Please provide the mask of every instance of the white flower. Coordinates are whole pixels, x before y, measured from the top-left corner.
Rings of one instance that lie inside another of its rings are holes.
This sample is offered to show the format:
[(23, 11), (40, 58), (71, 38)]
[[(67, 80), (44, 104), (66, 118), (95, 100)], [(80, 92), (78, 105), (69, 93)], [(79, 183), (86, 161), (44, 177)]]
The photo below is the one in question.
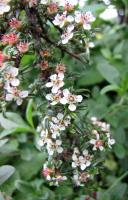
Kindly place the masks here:
[(52, 93), (46, 95), (46, 99), (52, 102), (49, 104), (54, 105), (55, 105), (59, 103), (61, 98), (61, 92), (59, 89), (58, 92), (56, 94), (52, 94)]
[(90, 177), (90, 174), (86, 173), (82, 173), (78, 174), (77, 172), (77, 174), (75, 173), (73, 177), (73, 179), (74, 183), (78, 186), (84, 186), (83, 182), (84, 183), (86, 183)]
[(55, 74), (50, 76), (50, 80), (52, 80), (50, 82), (46, 83), (46, 87), (50, 88), (51, 86), (52, 88), (52, 93), (55, 93), (53, 94), (57, 93), (60, 88), (64, 86), (64, 81), (63, 83), (64, 76), (65, 75), (61, 73), (59, 74)]
[(86, 30), (90, 30), (91, 28), (91, 24), (94, 20), (95, 22), (95, 19), (91, 12), (87, 12), (84, 14), (79, 11), (76, 11), (75, 14), (75, 22), (83, 25), (83, 28)]
[(58, 14), (56, 15), (54, 20), (53, 21), (54, 25), (59, 26), (61, 29), (66, 23), (70, 23), (74, 21), (74, 19), (71, 15), (67, 16), (66, 17), (67, 13), (66, 11), (64, 12), (62, 13), (64, 14), (59, 15), (61, 14)]
[(48, 129), (44, 130), (41, 125), (40, 128), (39, 126), (37, 131), (41, 132), (40, 133), (40, 137), (41, 137), (39, 141), (38, 140), (38, 144), (41, 148), (42, 147), (46, 144), (47, 144), (48, 140), (48, 130), (46, 130)]
[(60, 129), (58, 125), (54, 124), (51, 122), (50, 123), (50, 130), (52, 134), (52, 138), (55, 139), (59, 136), (60, 136)]
[(49, 155), (53, 155), (55, 153), (53, 152), (62, 153), (63, 152), (63, 148), (61, 147), (62, 141), (60, 140), (56, 140), (54, 143), (50, 138), (47, 143), (47, 150)]
[(5, 82), (6, 80), (5, 87), (3, 88), (7, 89), (11, 83), (11, 86), (18, 86), (20, 83), (19, 79), (16, 78), (16, 77), (18, 74), (18, 69), (15, 67), (11, 67), (7, 68), (4, 72), (4, 76), (3, 74), (4, 78)]
[(110, 124), (108, 124), (104, 122), (99, 121), (96, 117), (93, 117), (91, 118), (92, 124), (97, 125), (100, 129), (101, 127), (101, 131), (105, 132), (109, 132), (110, 128)]
[(82, 171), (86, 169), (84, 168), (86, 168), (91, 165), (91, 162), (92, 156), (89, 155), (87, 150), (85, 150), (81, 153), (83, 154), (81, 156), (79, 150), (77, 153), (75, 150), (72, 156), (72, 161), (73, 159), (72, 166), (74, 168), (80, 167)]
[(61, 36), (62, 45), (63, 44), (65, 44), (69, 42), (69, 40), (71, 40), (72, 39), (74, 34), (73, 34), (72, 30), (73, 32), (74, 26), (75, 25), (69, 25), (66, 30)]
[(68, 108), (69, 108), (70, 111), (75, 111), (76, 109), (76, 105), (75, 104), (82, 101), (83, 97), (80, 95), (75, 95), (71, 93), (70, 92), (68, 89), (64, 89), (63, 92), (63, 96), (60, 101), (61, 104), (66, 105), (64, 104), (69, 104)]
[(21, 105), (23, 101), (23, 99), (27, 97), (28, 95), (28, 91), (23, 91), (19, 90), (15, 87), (10, 87), (9, 89), (8, 87), (7, 93), (5, 97), (6, 101), (10, 101), (15, 100), (17, 104), (17, 105)]
[(57, 116), (58, 117), (52, 117), (52, 121), (56, 124), (57, 124), (57, 125), (60, 130), (61, 131), (65, 130), (65, 129), (70, 123), (71, 117), (70, 116), (66, 116), (64, 119), (64, 115), (62, 113), (58, 113)]
[(9, 0), (0, 0), (0, 15), (2, 15), (10, 10), (10, 6), (7, 4), (11, 1)]
[(93, 149), (94, 151), (98, 149), (101, 151), (105, 150), (104, 149), (104, 144), (103, 140), (100, 140), (99, 134), (95, 134), (96, 138), (97, 139), (92, 139), (89, 141), (91, 145), (92, 143), (93, 145)]
[(95, 117), (91, 117), (92, 124), (96, 124), (97, 120), (97, 118)]
[(108, 124), (104, 122), (102, 122), (101, 125), (101, 130), (105, 132), (108, 132), (110, 129), (110, 124)]

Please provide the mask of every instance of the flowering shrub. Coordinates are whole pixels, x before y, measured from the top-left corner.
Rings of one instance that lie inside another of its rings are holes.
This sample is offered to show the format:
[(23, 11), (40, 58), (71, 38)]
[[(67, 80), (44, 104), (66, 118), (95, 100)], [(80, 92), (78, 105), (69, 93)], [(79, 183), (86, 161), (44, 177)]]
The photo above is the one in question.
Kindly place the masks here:
[[(37, 144), (39, 148), (47, 154), (47, 159), (43, 166), (42, 175), (49, 181), (51, 185), (57, 185), (64, 181), (71, 181), (78, 186), (82, 186), (90, 180), (93, 180), (94, 176), (98, 173), (102, 159), (103, 152), (110, 149), (115, 142), (111, 135), (110, 125), (105, 122), (100, 121), (95, 117), (89, 118), (85, 116), (81, 117), (78, 111), (83, 110), (87, 99), (84, 91), (75, 88), (73, 84), (67, 81), (72, 78), (67, 65), (61, 61), (64, 54), (70, 55), (70, 59), (74, 59), (82, 63), (84, 62), (80, 56), (85, 50), (89, 51), (89, 47), (93, 32), (92, 28), (95, 18), (90, 11), (84, 11), (85, 0), (63, 0), (59, 1), (55, 0), (44, 0), (4, 1), (0, 0), (0, 13), (1, 21), (3, 20), (1, 40), (0, 63), (0, 82), (1, 100), (4, 106), (8, 106), (9, 101), (13, 105), (14, 101), (19, 106), (30, 98), (33, 98), (37, 104), (37, 97), (41, 96), (39, 102), (45, 102), (44, 105), (37, 106), (36, 108), (40, 113), (40, 121), (36, 133), (39, 133)], [(29, 56), (34, 52), (34, 58), (31, 65), (27, 64), (23, 67), (23, 61), (26, 55)], [(31, 77), (31, 71), (35, 70), (34, 77)], [(58, 51), (58, 58), (56, 55), (55, 51)], [(53, 29), (56, 34), (53, 34)], [(76, 46), (74, 49), (74, 42)]]

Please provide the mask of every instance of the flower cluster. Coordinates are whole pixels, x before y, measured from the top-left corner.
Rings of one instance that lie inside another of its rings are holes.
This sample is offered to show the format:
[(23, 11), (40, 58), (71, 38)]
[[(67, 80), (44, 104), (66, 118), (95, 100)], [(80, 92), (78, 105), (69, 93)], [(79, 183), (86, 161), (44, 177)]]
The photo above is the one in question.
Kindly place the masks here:
[(84, 170), (91, 165), (92, 156), (90, 154), (89, 156), (88, 150), (85, 149), (85, 151), (84, 149), (81, 156), (79, 149), (78, 151), (78, 148), (74, 148), (73, 154), (72, 157), (72, 161), (73, 159), (72, 163), (72, 167), (75, 168), (80, 167), (81, 170)]
[[(58, 185), (60, 181), (65, 181), (69, 178), (66, 176), (63, 177), (62, 173), (66, 173), (60, 170), (63, 169), (64, 161), (65, 159), (72, 169), (72, 173), (71, 173), (70, 177), (75, 185), (80, 186), (84, 185), (87, 181), (93, 177), (93, 172), (92, 174), (91, 168), (95, 166), (96, 160), (97, 159), (94, 151), (99, 150), (103, 151), (104, 150), (111, 147), (116, 141), (112, 138), (110, 132), (110, 125), (104, 122), (99, 121), (94, 117), (91, 118), (91, 123), (90, 121), (91, 129), (85, 139), (83, 130), (83, 135), (82, 142), (86, 146), (81, 148), (79, 143), (80, 141), (76, 138), (79, 136), (73, 134), (73, 140), (66, 142), (66, 138), (68, 138), (68, 129), (73, 128), (75, 133), (77, 131), (71, 123), (73, 119), (72, 112), (75, 112), (77, 103), (82, 102), (83, 98), (81, 95), (76, 95), (71, 93), (69, 89), (61, 89), (66, 85), (64, 81), (64, 74), (66, 70), (64, 64), (58, 64), (55, 69), (56, 73), (50, 76), (45, 86), (47, 88), (51, 90), (52, 93), (46, 94), (46, 98), (50, 104), (49, 105), (51, 108), (51, 114), (46, 115), (43, 119), (41, 124), (36, 131), (40, 132), (40, 139), (38, 143), (42, 149), (46, 149), (48, 154), (48, 160), (44, 165), (43, 174), (46, 178), (51, 184)], [(56, 114), (56, 109), (58, 109), (59, 114)], [(79, 145), (77, 145), (77, 140)]]
[(111, 136), (110, 129), (110, 125), (104, 122), (102, 122), (96, 119), (98, 118), (95, 117), (93, 117), (91, 118), (92, 124), (97, 128), (92, 130), (92, 134), (94, 135), (94, 139), (92, 139), (88, 142), (91, 142), (89, 143), (93, 145), (93, 149), (94, 151), (98, 150), (103, 151), (105, 148), (105, 146), (108, 146), (110, 149), (111, 147), (115, 142), (115, 141)]
[(5, 55), (4, 50), (2, 51), (0, 51), (0, 70), (1, 74), (0, 77), (0, 81), (2, 84), (4, 92), (3, 96), (6, 101), (12, 101), (12, 100), (16, 101), (17, 105), (21, 105), (24, 98), (26, 98), (28, 95), (28, 91), (26, 90), (21, 90), (20, 87), (19, 69), (16, 65), (15, 61), (18, 55), (20, 57), (21, 54), (27, 52), (29, 48), (29, 44), (28, 43), (20, 42), (20, 35), (19, 31), (18, 34), (16, 31), (20, 29), (23, 23), (15, 18), (12, 18), (9, 23), (9, 24), (11, 31), (8, 33), (3, 35), (1, 39), (1, 44), (7, 49)]
[(61, 90), (61, 89), (64, 85), (64, 75), (63, 73), (59, 73), (57, 74), (51, 75), (50, 78), (50, 82), (46, 83), (46, 87), (51, 88), (51, 93), (50, 93), (46, 95), (46, 99), (50, 101), (51, 105), (55, 105), (59, 103), (64, 105), (68, 104), (68, 109), (71, 111), (75, 111), (76, 109), (76, 104), (80, 102), (82, 102), (83, 97), (80, 95), (75, 95), (70, 92), (69, 89), (65, 89)]
[(66, 176), (62, 176), (60, 173), (55, 171), (55, 168), (50, 168), (48, 167), (48, 163), (45, 163), (43, 168), (42, 173), (46, 179), (47, 180), (54, 184), (54, 185), (58, 186), (59, 183), (68, 179), (67, 178)]
[[(64, 64), (60, 63), (54, 68), (55, 63), (62, 61), (62, 57), (66, 54), (82, 62), (79, 53), (86, 51), (88, 52), (93, 43), (89, 43), (90, 39), (89, 32), (95, 19), (90, 11), (84, 13), (84, 12), (79, 9), (84, 6), (86, 0), (29, 0), (19, 1), (17, 5), (13, 0), (12, 3), (12, 12), (6, 15), (4, 14), (10, 10), (9, 0), (0, 0), (0, 15), (2, 15), (2, 20), (6, 19), (2, 26), (3, 33), (0, 37), (0, 89), (2, 100), (9, 102), (12, 101), (16, 101), (17, 105), (21, 105), (24, 98), (25, 98), (29, 95), (34, 95), (35, 102), (44, 102), (45, 106), (39, 110), (41, 117), (42, 115), (41, 122), (37, 129), (40, 135), (38, 141), (38, 145), (47, 155), (47, 159), (43, 167), (42, 173), (46, 180), (55, 185), (59, 185), (60, 182), (68, 180), (79, 186), (86, 184), (89, 180), (93, 178), (97, 171), (98, 156), (101, 152), (111, 148), (115, 141), (111, 136), (110, 129), (110, 125), (100, 121), (93, 116), (91, 120), (83, 119), (80, 108), (84, 107), (84, 100), (82, 95), (78, 95), (82, 92), (78, 88), (76, 92), (73, 85), (67, 84), (67, 79), (70, 77)], [(78, 42), (80, 52), (74, 52), (57, 42), (52, 39), (52, 34), (51, 27), (54, 27), (61, 35), (61, 43), (65, 45), (71, 40), (74, 39), (75, 43)], [(33, 78), (35, 80), (28, 86), (29, 92), (23, 89), (21, 85), (29, 84)], [(54, 50), (56, 53), (56, 47), (61, 52), (58, 56), (54, 55)], [(26, 57), (30, 58), (30, 62), (26, 64)], [(20, 13), (20, 5), (23, 11), (24, 10), (23, 14)], [(24, 23), (22, 22), (25, 17), (26, 19)], [(50, 29), (46, 29), (49, 25)], [(36, 77), (37, 73), (40, 76)], [(21, 66), (23, 62), (24, 67)]]
[[(38, 143), (42, 149), (46, 149), (48, 153), (48, 161), (44, 165), (43, 170), (43, 174), (46, 178), (51, 184), (58, 185), (61, 181), (65, 181), (69, 178), (72, 179), (73, 183), (78, 186), (82, 186), (87, 183), (91, 179), (92, 179), (95, 174), (96, 173), (91, 170), (95, 168), (97, 158), (97, 154), (93, 152), (99, 150), (99, 152), (111, 147), (115, 142), (110, 133), (110, 125), (104, 122), (99, 121), (94, 117), (92, 117), (90, 122), (89, 122), (92, 127), (85, 139), (83, 132), (82, 144), (83, 142), (86, 148), (82, 147), (81, 149), (79, 142), (77, 135), (73, 135), (73, 140), (69, 140), (69, 144), (63, 139), (68, 137), (68, 129), (73, 126), (71, 122), (72, 118), (71, 115), (63, 115), (62, 113), (58, 113), (56, 117), (54, 116), (47, 116), (43, 119), (42, 123), (38, 128), (38, 132), (40, 132), (40, 139)], [(65, 161), (70, 167), (71, 172), (70, 177), (61, 175), (66, 174), (65, 169), (62, 168), (65, 163)], [(77, 140), (76, 145), (73, 141)], [(96, 139), (93, 139), (95, 135)]]
[(49, 11), (52, 6), (52, 13), (56, 13), (58, 10), (59, 7), (61, 11), (58, 15), (58, 12), (54, 18), (53, 23), (54, 25), (60, 27), (58, 28), (63, 28), (63, 32), (61, 36), (61, 40), (62, 44), (64, 44), (68, 43), (68, 41), (72, 39), (75, 33), (75, 31), (76, 33), (81, 26), (86, 31), (91, 29), (91, 23), (95, 21), (95, 18), (90, 11), (84, 13), (80, 10), (77, 10), (77, 8), (84, 6), (85, 2), (84, 0), (65, 0), (55, 1), (41, 0), (41, 4), (46, 5), (47, 5)]
[[(41, 133), (41, 139), (39, 141), (39, 145), (42, 146), (46, 145), (46, 150), (47, 148), (48, 153), (50, 156), (57, 152), (58, 153), (62, 153), (63, 151), (62, 145), (61, 134), (63, 134), (63, 132), (70, 124), (71, 119), (70, 116), (67, 115), (66, 118), (62, 113), (58, 113), (57, 116), (58, 117), (50, 117), (46, 116), (43, 121), (42, 125), (39, 126), (37, 130)], [(45, 125), (46, 120), (48, 120), (49, 125), (47, 129), (44, 128), (44, 123)]]

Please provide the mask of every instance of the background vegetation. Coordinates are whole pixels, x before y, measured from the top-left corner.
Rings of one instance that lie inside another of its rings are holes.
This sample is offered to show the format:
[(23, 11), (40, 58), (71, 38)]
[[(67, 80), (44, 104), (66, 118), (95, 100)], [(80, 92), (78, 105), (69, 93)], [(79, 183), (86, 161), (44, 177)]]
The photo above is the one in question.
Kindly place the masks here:
[[(103, 169), (101, 170), (101, 174), (96, 177), (96, 180), (94, 186), (90, 181), (88, 191), (86, 187), (74, 188), (70, 185), (66, 185), (62, 184), (59, 188), (49, 186), (45, 181), (41, 174), (42, 165), (45, 160), (45, 155), (34, 145), (37, 137), (35, 128), (38, 123), (37, 116), (40, 114), (36, 112), (36, 106), (31, 99), (28, 104), (29, 105), (23, 104), (16, 112), (17, 108), (13, 105), (10, 106), (13, 107), (13, 111), (8, 107), (9, 112), (5, 112), (4, 118), (1, 112), (0, 117), (0, 166), (0, 190), (1, 188), (0, 200), (8, 200), (12, 199), (17, 200), (55, 200), (85, 200), (89, 199), (108, 200), (128, 200), (128, 150), (128, 133), (127, 135), (128, 127), (128, 53), (128, 0), (113, 0), (112, 4), (116, 6), (118, 13), (118, 18), (111, 20), (104, 20), (99, 17), (101, 13), (108, 7), (101, 1), (90, 1), (91, 5), (88, 6), (97, 18), (95, 23), (96, 31), (93, 40), (95, 47), (91, 51), (91, 55), (89, 55), (89, 51), (87, 51), (80, 56), (87, 64), (83, 65), (79, 62), (64, 55), (63, 60), (69, 67), (69, 71), (75, 75), (72, 81), (76, 87), (83, 89), (89, 89), (89, 96), (85, 110), (81, 110), (81, 117), (85, 112), (89, 116), (96, 116), (100, 119), (104, 119), (111, 124), (113, 135), (116, 141), (116, 143), (111, 152), (106, 155)], [(25, 67), (34, 63), (35, 54), (28, 55), (24, 55), (20, 64)]]

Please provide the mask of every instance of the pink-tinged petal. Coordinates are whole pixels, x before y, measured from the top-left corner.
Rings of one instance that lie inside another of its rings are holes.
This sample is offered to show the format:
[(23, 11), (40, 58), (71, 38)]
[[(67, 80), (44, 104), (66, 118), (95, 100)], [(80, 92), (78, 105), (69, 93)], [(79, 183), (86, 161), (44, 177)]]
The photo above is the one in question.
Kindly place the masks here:
[(57, 116), (58, 119), (61, 120), (63, 119), (64, 115), (62, 113), (58, 113)]
[(37, 142), (40, 147), (44, 146), (44, 144), (43, 139), (42, 141), (41, 139)]
[(63, 148), (62, 147), (58, 147), (57, 150), (58, 153), (62, 153), (63, 152)]
[(54, 102), (49, 103), (54, 106), (55, 105), (59, 102), (56, 101), (52, 101)]
[(81, 95), (77, 95), (76, 98), (77, 98), (77, 102), (82, 102), (83, 98)]
[(63, 87), (64, 86), (64, 82), (62, 81), (59, 85), (59, 87)]
[(13, 76), (14, 77), (18, 75), (18, 69), (14, 67), (11, 67), (9, 71)]
[(59, 122), (57, 118), (56, 117), (52, 117), (52, 121), (55, 123), (58, 123)]
[(87, 161), (86, 164), (87, 167), (91, 165), (91, 162), (89, 161)]
[(96, 134), (96, 135), (97, 140), (101, 139), (100, 138), (99, 134)]
[(73, 161), (77, 161), (77, 156), (74, 154), (73, 153), (72, 159)]
[(82, 169), (80, 170), (85, 170), (86, 166), (85, 164), (82, 164), (80, 168)]
[(11, 85), (16, 87), (16, 85), (17, 87), (20, 83), (19, 79), (14, 79), (11, 81)]
[(72, 162), (72, 168), (76, 168), (77, 167), (75, 162)]
[(94, 145), (96, 142), (96, 140), (95, 139), (92, 139), (88, 142), (91, 142), (89, 143)]
[(74, 17), (70, 15), (68, 16), (67, 17), (67, 21), (69, 22), (73, 22), (74, 21)]
[(56, 94), (58, 92), (59, 88), (60, 87), (54, 86), (53, 85), (52, 92), (54, 94)]
[(20, 97), (22, 98), (26, 98), (28, 95), (28, 91), (21, 91), (19, 94)]
[(89, 21), (90, 22), (94, 22), (95, 20), (95, 18), (89, 10), (88, 12), (86, 12), (87, 17), (88, 15)]
[(70, 32), (74, 30), (74, 25), (70, 25), (67, 27), (67, 31)]
[(96, 146), (94, 146), (93, 149), (95, 152), (97, 150)]
[(63, 80), (64, 78), (64, 74), (63, 73), (59, 73), (58, 76), (60, 80)]
[(68, 96), (70, 93), (68, 89), (64, 89), (63, 91), (63, 95), (66, 97), (68, 97)]
[(51, 102), (53, 98), (51, 97), (54, 95), (50, 94), (47, 94), (46, 97), (47, 100), (51, 100)]
[(88, 150), (84, 150), (83, 153), (84, 156), (88, 155)]
[(61, 126), (60, 129), (62, 131), (66, 130), (65, 129), (65, 126)]
[(21, 98), (18, 98), (16, 101), (17, 105), (21, 105), (23, 101)]
[(48, 87), (48, 88), (53, 86), (53, 83), (52, 82), (48, 82), (48, 84), (47, 82), (45, 86)]
[(64, 105), (68, 103), (67, 99), (64, 97), (60, 99), (60, 103)]
[(103, 148), (105, 147), (101, 146), (99, 147), (100, 151), (103, 151), (105, 149)]
[(76, 109), (76, 105), (72, 104), (71, 103), (68, 107), (70, 111), (75, 111)]
[(61, 21), (60, 28), (62, 28), (64, 26), (65, 22), (64, 20), (62, 23)]
[(60, 140), (56, 140), (56, 144), (59, 145), (63, 144), (62, 143), (62, 141)]
[(14, 96), (11, 94), (6, 94), (6, 98), (5, 96), (6, 101), (12, 101)]
[(4, 89), (8, 90), (9, 93), (10, 87), (11, 89), (10, 82), (8, 81), (6, 81), (4, 87)]
[(85, 30), (90, 30), (91, 29), (91, 25), (89, 24), (84, 24), (83, 27)]
[(49, 150), (48, 152), (51, 157), (54, 153), (54, 151), (53, 150)]
[(69, 38), (65, 38), (63, 39), (62, 40), (62, 44), (67, 44), (69, 40), (67, 39)]
[(54, 74), (50, 76), (50, 79), (54, 81), (57, 79), (57, 74)]

